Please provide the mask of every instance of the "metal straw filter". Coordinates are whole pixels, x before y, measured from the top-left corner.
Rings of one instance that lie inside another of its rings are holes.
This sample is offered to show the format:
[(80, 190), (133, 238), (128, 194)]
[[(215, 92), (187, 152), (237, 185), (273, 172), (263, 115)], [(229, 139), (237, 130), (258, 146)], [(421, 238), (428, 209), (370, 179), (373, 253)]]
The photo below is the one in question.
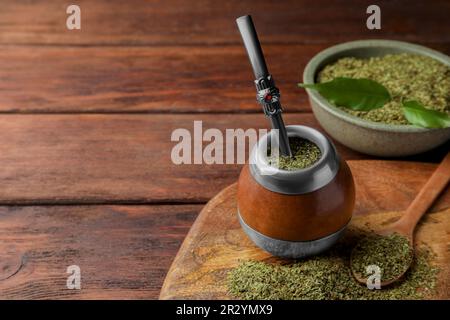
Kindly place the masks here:
[(280, 94), (278, 89), (275, 85), (274, 79), (269, 73), (255, 28), (252, 20), (250, 16), (246, 15), (238, 18), (236, 21), (246, 49), (256, 79), (255, 84), (257, 92), (257, 101), (262, 105), (265, 115), (270, 118), (272, 128), (278, 130), (279, 134), (279, 146), (282, 155), (287, 156), (292, 156), (292, 155), (286, 130), (282, 117), (282, 108), (280, 102)]

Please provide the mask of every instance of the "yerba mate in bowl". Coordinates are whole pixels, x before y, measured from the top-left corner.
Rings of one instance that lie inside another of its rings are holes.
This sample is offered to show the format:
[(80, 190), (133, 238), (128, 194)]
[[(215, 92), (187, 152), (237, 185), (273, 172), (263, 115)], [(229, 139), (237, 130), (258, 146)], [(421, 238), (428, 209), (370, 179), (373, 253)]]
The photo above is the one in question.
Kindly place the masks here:
[[(321, 52), (311, 59), (305, 69), (303, 76), (303, 81), (306, 85), (317, 84), (322, 78), (326, 79), (339, 70), (339, 75), (351, 77), (352, 73), (346, 73), (339, 67), (337, 71), (331, 67), (339, 61), (352, 69), (356, 76), (374, 77), (376, 72), (378, 81), (383, 82), (389, 90), (393, 103), (400, 101), (398, 95), (403, 93), (407, 95), (411, 93), (411, 88), (419, 88), (417, 95), (407, 96), (405, 99), (418, 100), (429, 109), (432, 101), (436, 100), (438, 104), (436, 108), (442, 110), (446, 109), (441, 98), (447, 94), (439, 90), (445, 90), (444, 78), (448, 78), (440, 66), (450, 67), (450, 58), (446, 55), (422, 46), (397, 41), (383, 40), (364, 40), (345, 43), (331, 47)], [(383, 111), (371, 111), (369, 115), (362, 112), (343, 110), (329, 101), (316, 90), (308, 88), (307, 91), (314, 114), (324, 129), (334, 138), (345, 145), (355, 150), (365, 153), (378, 156), (407, 156), (427, 151), (444, 143), (450, 139), (450, 128), (431, 129), (407, 124), (392, 105), (387, 106)], [(371, 64), (378, 64), (382, 57), (386, 59), (396, 59), (403, 54), (412, 58), (403, 65), (403, 72), (407, 73), (410, 68), (415, 68), (417, 56), (433, 59), (418, 59), (422, 61), (437, 61), (438, 65), (432, 64), (431, 69), (436, 68), (437, 73), (436, 78), (441, 77), (443, 81), (434, 84), (436, 92), (427, 97), (423, 93), (423, 88), (427, 86), (419, 79), (422, 77), (431, 78), (434, 73), (414, 76), (414, 72), (409, 73), (408, 77), (404, 78), (400, 75), (390, 74), (389, 72), (367, 71)], [(396, 75), (400, 79), (410, 78), (410, 83), (401, 88), (397, 88), (388, 78)], [(415, 78), (419, 80), (419, 84), (415, 83)]]
[(318, 82), (323, 83), (341, 77), (360, 79), (369, 79), (377, 82), (384, 86), (390, 92), (391, 100), (387, 102), (381, 107), (370, 110), (354, 110), (350, 108), (337, 106), (344, 111), (368, 121), (399, 125), (409, 125), (410, 123), (404, 115), (403, 106), (403, 101), (412, 100), (417, 101), (430, 109), (446, 113), (450, 112), (450, 67), (432, 58), (421, 55), (406, 53), (388, 54), (384, 56), (361, 59), (350, 57), (341, 58), (335, 62), (324, 67), (318, 76)]

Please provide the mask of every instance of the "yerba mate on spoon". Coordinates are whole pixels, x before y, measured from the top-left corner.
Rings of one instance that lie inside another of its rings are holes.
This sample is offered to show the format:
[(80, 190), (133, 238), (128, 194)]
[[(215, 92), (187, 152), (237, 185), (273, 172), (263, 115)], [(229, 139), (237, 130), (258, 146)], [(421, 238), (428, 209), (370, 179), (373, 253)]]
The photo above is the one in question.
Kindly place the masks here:
[(409, 268), (413, 261), (414, 253), (414, 245), (413, 236), (415, 227), (421, 218), (436, 199), (440, 193), (444, 190), (450, 179), (450, 153), (448, 153), (415, 198), (401, 218), (382, 230), (378, 230), (376, 234), (370, 237), (364, 239), (356, 245), (352, 252), (351, 259), (351, 270), (356, 280), (362, 283), (367, 284), (367, 275), (372, 275), (374, 270), (373, 267), (379, 267), (381, 272), (381, 286), (390, 285), (402, 277)]
[[(325, 135), (314, 129), (299, 125), (285, 127), (281, 118), (281, 108), (279, 92), (274, 83), (273, 78), (268, 71), (254, 26), (250, 16), (243, 16), (236, 20), (256, 78), (257, 100), (263, 107), (264, 112), (271, 120), (273, 130), (261, 138), (251, 152), (249, 163), (244, 166), (239, 177), (237, 197), (238, 201), (238, 217), (244, 231), (257, 246), (276, 256), (291, 258), (300, 258), (320, 253), (329, 248), (341, 237), (351, 218), (354, 205), (354, 183), (349, 167), (339, 156), (333, 144)], [(277, 130), (279, 134), (279, 147), (281, 154), (280, 160), (268, 156), (268, 142), (274, 142)]]

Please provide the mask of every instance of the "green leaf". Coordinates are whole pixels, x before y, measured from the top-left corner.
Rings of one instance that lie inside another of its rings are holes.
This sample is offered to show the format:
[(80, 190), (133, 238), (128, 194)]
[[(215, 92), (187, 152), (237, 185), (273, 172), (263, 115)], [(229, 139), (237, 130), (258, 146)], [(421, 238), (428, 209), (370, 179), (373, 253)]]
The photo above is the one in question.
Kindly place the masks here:
[(416, 125), (427, 128), (443, 128), (450, 127), (450, 117), (447, 113), (429, 109), (426, 108), (421, 104), (418, 101), (413, 100), (409, 101), (403, 101), (403, 111), (406, 118), (410, 123)]
[(388, 91), (384, 86), (377, 82), (369, 79), (358, 79), (339, 77), (328, 82), (313, 84), (298, 84), (299, 87), (314, 89), (316, 90), (329, 101), (338, 106), (346, 107), (355, 110), (361, 110), (366, 111), (382, 107), (387, 102), (391, 100), (391, 97)]

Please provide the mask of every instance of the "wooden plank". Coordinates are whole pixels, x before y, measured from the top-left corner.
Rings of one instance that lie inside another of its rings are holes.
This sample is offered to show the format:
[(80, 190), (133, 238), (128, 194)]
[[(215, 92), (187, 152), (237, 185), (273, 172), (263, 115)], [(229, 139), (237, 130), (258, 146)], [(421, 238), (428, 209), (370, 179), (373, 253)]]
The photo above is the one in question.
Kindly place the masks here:
[[(226, 286), (226, 274), (243, 260), (258, 260), (273, 263), (286, 262), (271, 255), (255, 246), (246, 235), (239, 224), (236, 212), (236, 183), (219, 193), (203, 208), (184, 241), (167, 275), (159, 299), (230, 299)], [(355, 212), (346, 235), (351, 235), (353, 227), (378, 229), (398, 219), (416, 194), (409, 192), (408, 187), (416, 184), (419, 179), (421, 186), (427, 181), (430, 166), (420, 163), (399, 163), (366, 161), (354, 161), (349, 163), (355, 178), (357, 194)], [(415, 238), (416, 244), (427, 244), (436, 255), (434, 262), (440, 269), (437, 284), (437, 292), (433, 295), (434, 299), (450, 299), (450, 252), (447, 245), (450, 240), (450, 195), (447, 191), (439, 200), (434, 209), (422, 219), (416, 230)], [(374, 177), (378, 180), (385, 180), (384, 188), (371, 189), (375, 184)]]
[[(220, 115), (1, 115), (0, 120), (2, 131), (0, 138), (0, 204), (20, 203), (65, 203), (182, 202), (205, 202), (225, 186), (236, 180), (240, 169), (240, 165), (225, 165), (221, 164), (209, 165), (174, 165), (171, 160), (171, 150), (178, 142), (171, 142), (171, 135), (174, 129), (185, 128), (193, 133), (194, 120), (203, 120), (203, 130), (210, 128), (219, 128), (223, 133), (227, 129), (267, 128), (268, 123), (263, 115), (238, 115), (222, 114)], [(312, 114), (293, 114), (286, 117), (286, 124), (303, 124), (319, 128)], [(353, 159), (368, 157), (338, 145), (338, 149), (344, 158)]]
[[(14, 252), (23, 262), (19, 270), (7, 279), (0, 280), (0, 299), (152, 299), (157, 298), (166, 272), (190, 226), (202, 207), (198, 205), (183, 205), (167, 206), (82, 206), (0, 207), (0, 262), (1, 272), (9, 267), (7, 259), (12, 257)], [(78, 265), (81, 270), (81, 290), (68, 290), (66, 286), (67, 274), (67, 266)]]
[[(0, 140), (0, 204), (105, 203), (204, 202), (208, 200), (224, 187), (236, 181), (241, 165), (221, 164), (210, 165), (202, 164), (174, 165), (171, 160), (171, 150), (178, 142), (171, 142), (171, 134), (177, 128), (187, 128), (193, 134), (194, 121), (203, 120), (203, 131), (209, 128), (217, 128), (223, 132), (227, 129), (267, 128), (268, 123), (264, 116), (259, 114), (237, 115), (228, 114), (212, 115), (125, 115), (0, 115), (0, 127), (3, 131)], [(320, 128), (312, 114), (287, 114), (285, 120), (287, 124), (301, 124)], [(337, 143), (338, 152), (346, 159), (358, 159), (371, 157), (355, 152)], [(437, 161), (448, 149), (448, 144), (439, 151), (421, 155), (423, 161)]]
[[(243, 46), (219, 47), (169, 47), (147, 48), (97, 47), (93, 48), (41, 47), (1, 46), (0, 51), (0, 112), (54, 113), (107, 112), (166, 112), (170, 113), (185, 112), (260, 112), (261, 108), (256, 102), (252, 71)], [(303, 46), (266, 46), (265, 50), (268, 62), (281, 90), (286, 111), (310, 111), (304, 90), (297, 88), (296, 84), (301, 81), (304, 67), (310, 58), (326, 47), (322, 45), (307, 45)], [(450, 43), (447, 47), (450, 52)]]
[(275, 1), (261, 0), (256, 4), (250, 1), (232, 0), (222, 3), (214, 1), (154, 0), (150, 1), (144, 0), (114, 1), (102, 0), (91, 1), (85, 0), (76, 1), (81, 8), (82, 18), (81, 31), (67, 31), (66, 24), (68, 3), (49, 0), (27, 1), (3, 0), (0, 15), (0, 43), (13, 44), (58, 44), (101, 45), (107, 44), (140, 45), (206, 44), (211, 45), (237, 43), (241, 42), (234, 23), (236, 17), (249, 13), (254, 16), (259, 33), (263, 42), (282, 43), (322, 43), (337, 42), (365, 38), (391, 38), (407, 40), (415, 42), (426, 41), (437, 43), (450, 42), (449, 25), (448, 13), (450, 9), (450, 3), (445, 0), (436, 0), (431, 4), (425, 1), (376, 1), (381, 8), (382, 29), (373, 31), (366, 28), (366, 8), (374, 2), (367, 0), (350, 3), (348, 1), (304, 0)]
[[(98, 47), (92, 48), (40, 47), (0, 46), (0, 112), (45, 113), (162, 112), (168, 113), (205, 112), (217, 113), (224, 112), (260, 112), (260, 107), (255, 101), (255, 94), (251, 69), (243, 46), (211, 47), (172, 47), (144, 48)], [(296, 84), (302, 81), (302, 74), (307, 62), (328, 45), (267, 45), (264, 49), (271, 70), (281, 91), (285, 111), (298, 112), (311, 111), (305, 90), (297, 88)], [(433, 47), (444, 52), (450, 52), (450, 43)]]

